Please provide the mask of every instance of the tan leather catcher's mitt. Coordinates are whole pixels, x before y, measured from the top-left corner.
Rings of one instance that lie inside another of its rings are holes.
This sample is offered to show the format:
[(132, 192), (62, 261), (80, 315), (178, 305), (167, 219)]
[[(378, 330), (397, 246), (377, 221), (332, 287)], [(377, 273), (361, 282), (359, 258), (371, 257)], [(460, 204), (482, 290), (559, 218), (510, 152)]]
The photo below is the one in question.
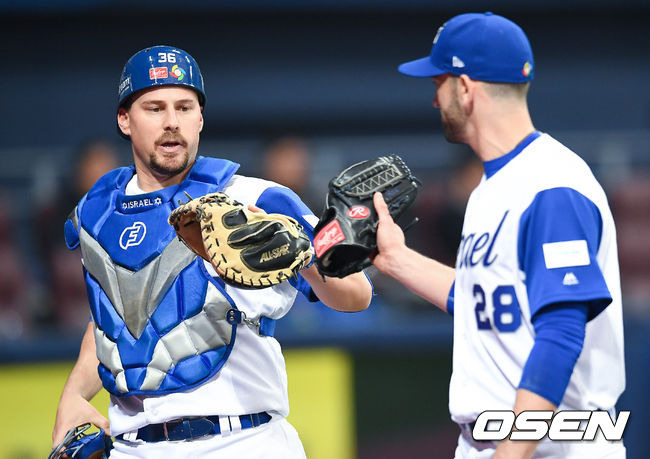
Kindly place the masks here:
[(312, 253), (310, 240), (300, 224), (294, 219), (284, 215), (250, 211), (242, 204), (229, 198), (226, 194), (218, 192), (194, 199), (174, 210), (169, 217), (169, 224), (173, 226), (178, 236), (190, 249), (209, 262), (224, 281), (237, 287), (254, 288), (263, 288), (278, 284), (295, 275), (311, 261)]

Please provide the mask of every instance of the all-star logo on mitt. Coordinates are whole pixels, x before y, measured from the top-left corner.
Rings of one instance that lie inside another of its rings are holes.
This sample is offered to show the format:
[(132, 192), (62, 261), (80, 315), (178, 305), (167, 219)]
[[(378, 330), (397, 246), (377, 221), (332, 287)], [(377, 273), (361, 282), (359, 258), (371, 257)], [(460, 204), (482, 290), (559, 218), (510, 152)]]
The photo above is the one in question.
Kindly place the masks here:
[(312, 253), (311, 242), (301, 225), (294, 219), (284, 215), (250, 211), (242, 204), (231, 199), (225, 193), (213, 193), (190, 201), (174, 210), (169, 217), (169, 223), (174, 227), (179, 238), (193, 251), (211, 263), (218, 275), (226, 282), (237, 287), (254, 288), (263, 288), (278, 284), (294, 276), (311, 261)]

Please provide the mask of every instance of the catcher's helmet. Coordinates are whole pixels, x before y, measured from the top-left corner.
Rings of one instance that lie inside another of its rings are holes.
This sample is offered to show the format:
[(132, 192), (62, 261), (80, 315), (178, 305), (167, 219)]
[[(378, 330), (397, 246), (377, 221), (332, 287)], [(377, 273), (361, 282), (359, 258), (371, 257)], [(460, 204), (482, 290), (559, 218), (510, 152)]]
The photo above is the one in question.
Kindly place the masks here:
[(205, 104), (205, 95), (202, 76), (197, 63), (190, 54), (178, 48), (164, 45), (158, 45), (141, 50), (132, 56), (126, 63), (122, 72), (118, 89), (118, 109), (136, 92), (150, 87), (171, 85), (186, 86), (196, 91), (202, 108)]

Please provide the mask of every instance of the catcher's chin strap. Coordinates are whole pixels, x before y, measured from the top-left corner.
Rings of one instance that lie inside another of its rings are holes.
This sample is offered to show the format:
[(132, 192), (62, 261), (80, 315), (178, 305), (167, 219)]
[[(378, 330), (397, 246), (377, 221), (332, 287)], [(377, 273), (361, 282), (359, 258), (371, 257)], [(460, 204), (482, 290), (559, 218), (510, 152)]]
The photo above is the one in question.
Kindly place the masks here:
[[(183, 192), (188, 199), (187, 203), (193, 200), (193, 199), (190, 194), (186, 191), (183, 191)], [(179, 207), (180, 205), (187, 204), (185, 203), (183, 203), (179, 198), (178, 203)]]
[(276, 320), (268, 317), (262, 316), (257, 320), (247, 318), (244, 312), (234, 308), (230, 308), (226, 313), (226, 319), (229, 324), (245, 324), (254, 327), (259, 335), (273, 337), (275, 332)]

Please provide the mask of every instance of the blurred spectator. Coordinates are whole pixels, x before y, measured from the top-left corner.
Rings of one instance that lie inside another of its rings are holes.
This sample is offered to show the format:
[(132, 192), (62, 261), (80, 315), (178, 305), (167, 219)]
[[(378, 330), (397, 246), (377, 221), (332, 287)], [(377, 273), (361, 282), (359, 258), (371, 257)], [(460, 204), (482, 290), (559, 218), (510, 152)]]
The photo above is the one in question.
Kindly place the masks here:
[(437, 229), (439, 237), (437, 258), (442, 262), (450, 266), (455, 266), (457, 252), (461, 239), (465, 209), (471, 193), (479, 183), (484, 172), (482, 163), (476, 156), (468, 151), (467, 155), (463, 157), (455, 169), (451, 171), (449, 179), (445, 185), (445, 198), (441, 207), (434, 220), (434, 224)]
[(463, 146), (458, 146), (458, 162), (445, 174), (444, 179), (436, 178), (423, 178), (423, 184), (414, 207), (414, 212), (420, 221), (414, 228), (412, 236), (407, 233), (407, 244), (412, 238), (412, 246), (420, 252), (437, 259), (441, 262), (450, 266), (455, 265), (457, 250), (460, 242), (464, 217), (464, 211), (471, 192), (478, 184), (483, 174), (483, 167), (481, 162), (470, 150)]
[(325, 192), (316, 193), (311, 186), (310, 180), (311, 166), (311, 152), (306, 142), (299, 137), (291, 136), (285, 136), (274, 140), (267, 145), (263, 152), (262, 177), (288, 187), (298, 194), (306, 205), (318, 216), (323, 209)]
[(627, 313), (650, 315), (648, 303), (650, 296), (650, 244), (650, 172), (637, 172), (609, 192), (612, 211), (616, 224), (624, 310)]
[(16, 220), (11, 218), (12, 212), (9, 200), (0, 195), (0, 339), (19, 339), (30, 330), (32, 326), (29, 296), (30, 288), (30, 281), (22, 255), (17, 249), (17, 244), (13, 233), (15, 226)]
[(80, 199), (92, 186), (97, 180), (107, 172), (118, 167), (117, 155), (112, 144), (102, 140), (94, 140), (81, 145), (72, 163), (74, 168), (72, 175), (65, 180), (58, 192), (40, 211), (36, 221), (51, 222), (51, 225), (35, 225), (41, 254), (45, 269), (45, 280), (50, 296), (50, 309), (40, 320), (48, 322), (52, 321), (65, 328), (83, 330), (87, 324), (89, 313), (85, 283), (80, 272), (80, 250), (69, 251), (64, 243), (63, 230), (64, 223)]

